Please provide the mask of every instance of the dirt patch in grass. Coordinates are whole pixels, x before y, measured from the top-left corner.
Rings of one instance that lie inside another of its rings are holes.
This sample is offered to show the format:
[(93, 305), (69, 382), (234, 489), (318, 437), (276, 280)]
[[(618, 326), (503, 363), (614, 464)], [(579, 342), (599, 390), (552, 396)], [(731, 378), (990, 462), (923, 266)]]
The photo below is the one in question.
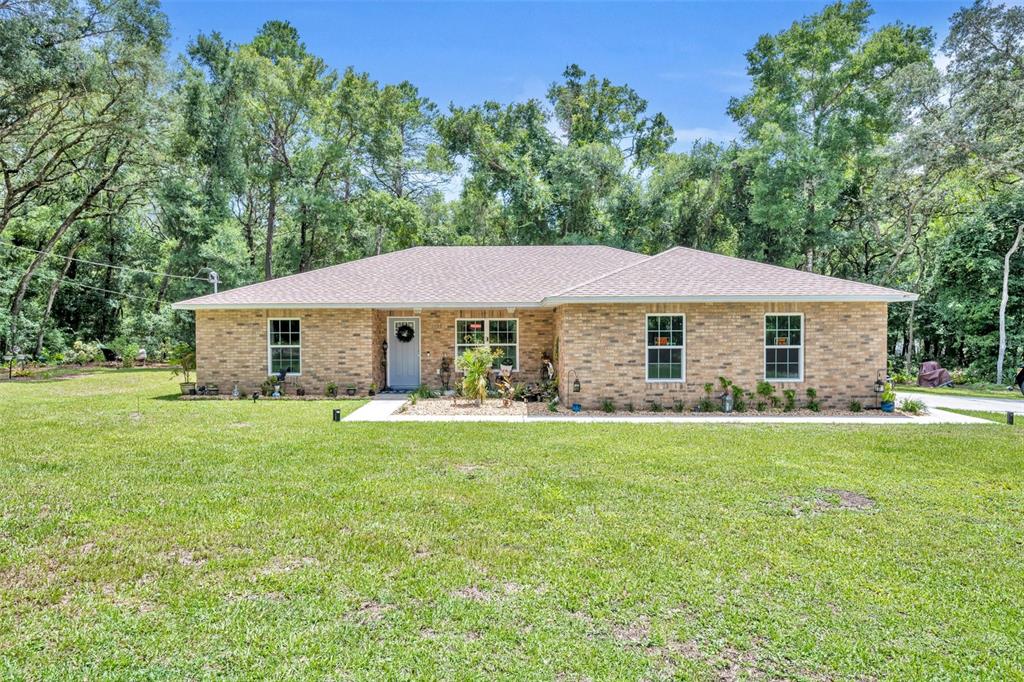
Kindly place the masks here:
[(470, 586), (458, 589), (451, 592), (451, 596), (477, 602), (489, 602), (495, 598), (494, 593), (488, 591), (482, 590), (475, 586)]
[(802, 498), (791, 496), (784, 497), (782, 501), (782, 507), (785, 512), (795, 517), (811, 516), (834, 511), (868, 512), (874, 510), (878, 504), (873, 499), (863, 494), (842, 489), (830, 488), (824, 488), (818, 490), (814, 497)]
[(315, 558), (311, 557), (303, 557), (299, 558), (289, 557), (276, 557), (259, 571), (263, 575), (278, 575), (287, 574), (299, 569), (318, 565), (319, 561)]
[[(876, 505), (875, 501), (865, 495), (845, 490), (837, 489), (822, 489), (820, 492), (825, 495), (829, 496), (830, 500), (819, 500), (821, 504), (830, 508), (846, 509), (850, 510), (863, 511), (873, 509)], [(838, 502), (834, 502), (835, 498), (838, 498)]]
[(190, 550), (179, 549), (175, 549), (167, 552), (163, 552), (159, 556), (166, 561), (188, 567), (200, 567), (206, 564), (207, 559), (198, 555)]
[(394, 608), (392, 605), (384, 604), (375, 600), (369, 600), (361, 603), (354, 613), (355, 618), (360, 622), (366, 624), (370, 624), (380, 622), (385, 616), (390, 611)]

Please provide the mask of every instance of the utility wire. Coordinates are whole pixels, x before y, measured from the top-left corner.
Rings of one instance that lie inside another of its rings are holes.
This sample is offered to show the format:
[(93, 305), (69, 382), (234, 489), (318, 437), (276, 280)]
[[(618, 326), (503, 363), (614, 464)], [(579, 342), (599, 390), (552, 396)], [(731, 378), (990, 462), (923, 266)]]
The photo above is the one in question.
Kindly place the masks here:
[[(144, 301), (148, 303), (154, 303), (158, 300), (154, 298), (141, 296), (94, 286), (79, 282), (75, 280), (64, 277), (61, 281), (61, 288), (65, 285), (75, 286), (95, 291), (112, 294), (121, 297), (126, 297)], [(52, 281), (57, 279), (56, 275), (51, 275), (51, 273), (37, 273), (36, 276)], [(160, 306), (173, 304), (173, 301), (159, 301)]]
[(164, 273), (94, 261), (68, 256), (53, 252), (46, 252), (25, 246), (18, 245), (8, 241), (0, 240), (0, 245), (6, 246), (48, 256), (52, 256), (82, 263), (98, 266), (165, 277), (187, 280), (195, 280), (210, 283), (207, 277), (177, 275), (169, 273)]

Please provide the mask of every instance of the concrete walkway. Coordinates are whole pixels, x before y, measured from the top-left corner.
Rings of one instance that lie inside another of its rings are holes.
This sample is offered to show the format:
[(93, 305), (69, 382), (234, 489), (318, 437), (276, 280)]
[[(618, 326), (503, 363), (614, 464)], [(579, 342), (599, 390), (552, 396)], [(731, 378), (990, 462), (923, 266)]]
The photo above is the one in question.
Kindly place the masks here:
[(407, 396), (400, 394), (379, 394), (342, 419), (345, 421), (362, 421), (366, 422), (387, 421), (395, 419), (394, 414), (408, 402)]
[(919, 399), (930, 408), (940, 408), (993, 412), (1003, 413), (1008, 411), (1012, 411), (1019, 414), (1024, 414), (1024, 400), (991, 398), (969, 397), (953, 395), (944, 395), (939, 393), (897, 392), (898, 400), (913, 398)]
[(935, 409), (920, 417), (847, 416), (843, 417), (729, 416), (682, 417), (668, 416), (521, 416), (487, 415), (406, 415), (396, 413), (407, 402), (402, 399), (374, 399), (345, 417), (343, 421), (358, 422), (476, 422), (519, 423), (555, 422), (564, 423), (599, 423), (720, 424), (822, 424), (877, 425), (993, 424), (994, 422)]

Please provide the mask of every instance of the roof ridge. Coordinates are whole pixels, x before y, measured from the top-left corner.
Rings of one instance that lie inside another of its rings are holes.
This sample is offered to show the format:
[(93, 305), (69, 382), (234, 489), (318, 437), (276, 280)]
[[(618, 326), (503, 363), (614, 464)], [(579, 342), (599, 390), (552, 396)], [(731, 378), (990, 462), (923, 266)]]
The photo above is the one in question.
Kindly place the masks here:
[[(628, 264), (602, 274), (591, 279), (568, 287), (557, 292), (546, 298), (562, 296), (567, 294), (575, 289), (589, 285), (633, 267), (650, 261), (672, 251), (684, 247), (674, 246), (657, 254), (647, 256), (633, 263)], [(637, 252), (628, 252), (632, 254)]]

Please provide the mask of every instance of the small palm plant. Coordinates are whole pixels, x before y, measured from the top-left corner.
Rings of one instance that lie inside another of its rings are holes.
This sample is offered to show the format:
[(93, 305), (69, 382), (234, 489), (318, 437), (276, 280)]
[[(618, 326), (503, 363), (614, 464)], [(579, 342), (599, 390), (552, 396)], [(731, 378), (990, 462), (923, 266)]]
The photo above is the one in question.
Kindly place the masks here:
[(502, 354), (501, 350), (492, 350), (488, 344), (466, 350), (457, 360), (457, 368), (463, 373), (462, 386), (462, 393), (467, 398), (474, 399), (479, 406), (487, 396), (488, 386), (488, 374)]

